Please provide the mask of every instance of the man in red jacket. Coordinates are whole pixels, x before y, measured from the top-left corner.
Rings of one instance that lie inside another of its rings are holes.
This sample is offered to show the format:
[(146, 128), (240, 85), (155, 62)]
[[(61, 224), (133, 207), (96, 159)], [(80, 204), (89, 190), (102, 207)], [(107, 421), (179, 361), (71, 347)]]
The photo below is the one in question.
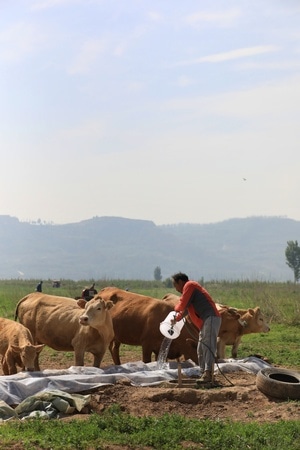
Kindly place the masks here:
[(189, 314), (191, 320), (199, 330), (199, 339), (197, 349), (200, 371), (202, 375), (199, 381), (204, 383), (213, 381), (213, 371), (217, 347), (217, 339), (221, 323), (221, 318), (214, 301), (209, 294), (200, 284), (195, 281), (190, 281), (187, 275), (181, 272), (172, 276), (173, 284), (175, 289), (182, 294), (174, 309), (177, 313), (175, 320), (179, 322), (185, 315)]

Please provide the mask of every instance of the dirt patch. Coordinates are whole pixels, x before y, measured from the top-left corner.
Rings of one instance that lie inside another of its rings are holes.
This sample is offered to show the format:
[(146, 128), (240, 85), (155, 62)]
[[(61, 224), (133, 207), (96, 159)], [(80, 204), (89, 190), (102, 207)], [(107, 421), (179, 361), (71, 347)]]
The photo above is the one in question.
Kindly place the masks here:
[(158, 387), (134, 387), (125, 382), (119, 382), (113, 386), (102, 388), (92, 394), (91, 409), (99, 414), (106, 408), (114, 404), (120, 405), (123, 410), (135, 416), (160, 416), (166, 413), (172, 413), (182, 415), (186, 417), (204, 419), (231, 419), (235, 421), (248, 422), (252, 421), (261, 422), (272, 422), (280, 420), (300, 420), (300, 402), (285, 402), (275, 399), (268, 398), (257, 389), (255, 383), (255, 375), (242, 372), (230, 374), (230, 380), (233, 386), (223, 381), (221, 376), (216, 376), (215, 382), (219, 387), (204, 387), (199, 389), (190, 387), (174, 387), (167, 383), (163, 383)]

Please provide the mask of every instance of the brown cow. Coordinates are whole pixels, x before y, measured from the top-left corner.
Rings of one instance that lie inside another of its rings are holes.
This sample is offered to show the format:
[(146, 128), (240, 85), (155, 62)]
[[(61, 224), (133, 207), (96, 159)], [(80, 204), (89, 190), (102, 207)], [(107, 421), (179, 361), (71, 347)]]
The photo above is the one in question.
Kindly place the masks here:
[[(99, 367), (106, 351), (114, 335), (112, 320), (109, 309), (113, 306), (112, 302), (107, 302), (100, 298), (95, 298), (86, 303), (84, 302), (85, 310), (83, 311), (74, 299), (63, 297), (38, 293), (33, 293), (28, 295), (19, 301), (16, 308), (15, 318), (18, 317), (21, 323), (29, 328), (36, 343), (43, 343), (56, 350), (61, 351), (74, 351), (75, 355), (75, 366), (84, 366), (84, 358), (85, 352), (90, 352), (94, 355), (93, 366)], [(35, 366), (38, 371), (39, 365), (36, 357)]]
[[(232, 347), (231, 353), (233, 358), (237, 358), (238, 349), (243, 335), (253, 333), (269, 332), (270, 329), (259, 307), (252, 309), (239, 309), (216, 303), (216, 305), (221, 315), (222, 320), (219, 332), (217, 346), (217, 357), (221, 359), (225, 359), (225, 349), (226, 345), (231, 345)], [(167, 301), (174, 306), (178, 302), (180, 297), (175, 294), (169, 293), (163, 297), (163, 300)]]
[(165, 295), (162, 299), (163, 301), (167, 301), (168, 302), (174, 306), (177, 304), (180, 298), (181, 297), (175, 294), (169, 293)]
[(44, 346), (45, 345), (33, 345), (34, 343), (31, 333), (25, 326), (12, 320), (4, 318), (0, 318), (0, 353), (2, 356), (2, 368), (4, 375), (17, 374), (17, 366), (21, 367), (23, 370), (30, 371), (34, 371), (34, 363), (36, 355), (40, 353)]
[[(156, 361), (158, 356), (164, 336), (161, 333), (159, 329), (160, 324), (173, 309), (172, 305), (159, 299), (154, 298), (127, 291), (113, 287), (106, 287), (99, 292), (102, 298), (112, 301), (114, 305), (111, 312), (115, 333), (115, 337), (110, 346), (111, 355), (115, 364), (120, 366), (119, 348), (121, 344), (142, 346), (142, 360), (146, 363), (151, 362), (152, 357), (152, 353), (154, 353)], [(185, 360), (190, 359), (198, 364), (198, 359), (196, 349), (192, 347), (186, 340), (191, 337), (186, 326), (184, 326), (178, 338), (172, 340), (168, 355), (168, 359), (177, 359), (184, 355)]]

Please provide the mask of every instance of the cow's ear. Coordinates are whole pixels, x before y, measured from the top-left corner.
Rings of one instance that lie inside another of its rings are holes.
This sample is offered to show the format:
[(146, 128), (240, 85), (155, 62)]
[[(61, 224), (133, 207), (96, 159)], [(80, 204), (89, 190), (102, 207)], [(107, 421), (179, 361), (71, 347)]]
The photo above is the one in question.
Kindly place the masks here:
[(36, 345), (35, 348), (38, 354), (39, 353), (40, 353), (45, 346), (45, 344), (39, 344), (41, 345)]
[(85, 304), (86, 306), (87, 301), (83, 299), (79, 299), (77, 302), (77, 304), (81, 309), (85, 309)]
[(106, 301), (106, 302), (105, 306), (107, 310), (111, 309), (114, 305), (115, 304), (111, 301)]

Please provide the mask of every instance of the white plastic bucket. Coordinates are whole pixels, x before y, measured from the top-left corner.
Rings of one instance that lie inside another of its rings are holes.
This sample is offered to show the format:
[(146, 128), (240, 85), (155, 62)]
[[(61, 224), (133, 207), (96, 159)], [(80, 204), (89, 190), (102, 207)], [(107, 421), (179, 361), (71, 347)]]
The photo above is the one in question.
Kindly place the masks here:
[(166, 337), (170, 339), (176, 339), (180, 334), (182, 328), (185, 322), (185, 319), (181, 319), (181, 320), (172, 325), (172, 321), (175, 319), (176, 313), (175, 311), (171, 311), (165, 319), (165, 320), (160, 323), (160, 332)]

